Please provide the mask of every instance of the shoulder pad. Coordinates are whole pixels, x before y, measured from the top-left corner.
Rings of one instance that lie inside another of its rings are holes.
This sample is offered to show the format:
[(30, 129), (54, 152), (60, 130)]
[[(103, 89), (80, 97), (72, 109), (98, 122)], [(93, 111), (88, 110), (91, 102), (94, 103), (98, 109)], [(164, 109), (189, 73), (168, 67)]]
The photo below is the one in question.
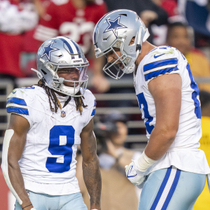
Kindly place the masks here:
[(90, 90), (86, 89), (84, 96), (84, 102), (90, 105), (91, 107), (92, 105), (95, 106), (94, 103), (95, 105), (96, 98), (95, 97)]
[(84, 96), (84, 103), (89, 106), (87, 108), (92, 110), (91, 116), (94, 115), (95, 115), (96, 105), (96, 99), (95, 97), (90, 90), (86, 90)]
[(156, 48), (148, 53), (145, 60), (144, 59), (143, 68), (143, 72), (145, 79), (145, 81), (149, 81), (151, 79), (156, 77), (160, 75), (167, 74), (172, 72), (178, 70), (177, 66), (178, 64), (177, 51), (175, 48), (166, 46), (164, 47), (160, 47)]
[(166, 57), (171, 58), (171, 57), (175, 57), (176, 55), (177, 50), (175, 48), (167, 46), (161, 46), (163, 47), (158, 47), (148, 53), (149, 57), (149, 59), (156, 60), (162, 60), (163, 58), (165, 59)]
[[(33, 101), (33, 92), (35, 91), (31, 91), (32, 90), (36, 88), (34, 87), (28, 87), (24, 88), (19, 88), (15, 89), (11, 92), (7, 98), (6, 108), (8, 113), (12, 113), (23, 114), (28, 115), (28, 106), (27, 108), (29, 102)], [(29, 90), (30, 92), (29, 94)]]

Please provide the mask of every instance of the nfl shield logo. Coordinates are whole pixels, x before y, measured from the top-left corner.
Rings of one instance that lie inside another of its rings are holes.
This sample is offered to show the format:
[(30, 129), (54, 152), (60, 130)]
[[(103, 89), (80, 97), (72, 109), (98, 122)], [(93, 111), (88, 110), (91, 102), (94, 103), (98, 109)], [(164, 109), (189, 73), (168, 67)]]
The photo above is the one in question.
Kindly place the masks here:
[(65, 117), (66, 115), (65, 111), (61, 111), (61, 117)]

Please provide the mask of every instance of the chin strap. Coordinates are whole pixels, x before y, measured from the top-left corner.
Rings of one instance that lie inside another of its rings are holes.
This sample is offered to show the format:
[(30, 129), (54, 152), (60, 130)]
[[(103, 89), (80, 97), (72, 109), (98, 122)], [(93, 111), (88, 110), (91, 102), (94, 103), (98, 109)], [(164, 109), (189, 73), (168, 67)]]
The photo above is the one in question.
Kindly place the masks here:
[(137, 37), (136, 48), (136, 53), (137, 51), (136, 55), (136, 59), (141, 51), (141, 49), (142, 43), (146, 41), (150, 35), (149, 31), (148, 30), (146, 27), (141, 26), (138, 33)]

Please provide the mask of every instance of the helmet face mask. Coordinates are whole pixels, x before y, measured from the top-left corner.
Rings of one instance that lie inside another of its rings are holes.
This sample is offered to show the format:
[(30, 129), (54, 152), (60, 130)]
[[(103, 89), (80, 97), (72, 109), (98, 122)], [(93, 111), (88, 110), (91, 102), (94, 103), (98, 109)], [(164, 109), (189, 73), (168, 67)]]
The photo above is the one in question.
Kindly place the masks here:
[[(95, 47), (95, 53), (96, 57), (100, 57), (108, 54), (110, 51), (116, 54), (115, 49), (119, 49), (121, 56), (118, 55), (118, 60), (115, 64), (111, 65), (111, 64), (104, 66), (103, 71), (110, 76), (115, 79), (120, 79), (124, 74), (128, 74), (133, 72), (135, 68), (135, 62), (137, 57), (140, 52), (141, 44), (148, 38), (149, 34), (148, 30), (146, 28), (138, 15), (134, 12), (130, 10), (122, 9), (120, 10), (116, 10), (107, 14), (100, 19), (96, 25), (94, 29), (93, 38), (93, 43)], [(118, 65), (118, 67), (114, 70), (109, 67), (115, 66), (121, 61), (122, 65)], [(123, 71), (120, 73), (118, 72)]]
[[(77, 97), (81, 97), (84, 93), (88, 83), (87, 68), (89, 65), (89, 63), (85, 57), (79, 45), (72, 40), (68, 38), (60, 36), (60, 37), (53, 38), (46, 41), (41, 45), (37, 53), (37, 70), (38, 68), (37, 74), (40, 79), (44, 79), (46, 86), (62, 94)], [(68, 80), (64, 78), (58, 76), (58, 71), (63, 69), (77, 69), (79, 73), (79, 77), (77, 81), (73, 80)]]

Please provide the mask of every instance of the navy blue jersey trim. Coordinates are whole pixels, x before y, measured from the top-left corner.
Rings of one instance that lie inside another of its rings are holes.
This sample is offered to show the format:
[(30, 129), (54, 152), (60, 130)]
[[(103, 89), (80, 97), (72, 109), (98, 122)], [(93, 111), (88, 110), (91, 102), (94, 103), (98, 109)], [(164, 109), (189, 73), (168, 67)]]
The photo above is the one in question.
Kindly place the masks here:
[(8, 113), (15, 113), (20, 114), (29, 115), (28, 109), (21, 108), (17, 107), (8, 107), (7, 110)]
[(169, 73), (173, 71), (177, 71), (179, 69), (176, 67), (174, 68), (169, 68), (163, 69), (149, 73), (144, 75), (146, 81), (151, 80), (149, 79), (154, 78), (160, 75), (164, 75), (165, 73)]
[(168, 65), (176, 64), (178, 63), (178, 59), (176, 58), (169, 58), (171, 59), (162, 60), (151, 63), (144, 65), (143, 70), (145, 72), (152, 69), (163, 66)]
[(91, 116), (95, 115), (95, 113), (96, 109), (94, 109), (91, 114)]
[(24, 99), (16, 98), (15, 97), (7, 99), (6, 105), (7, 104), (12, 103), (20, 105), (22, 105), (26, 106), (27, 105)]

